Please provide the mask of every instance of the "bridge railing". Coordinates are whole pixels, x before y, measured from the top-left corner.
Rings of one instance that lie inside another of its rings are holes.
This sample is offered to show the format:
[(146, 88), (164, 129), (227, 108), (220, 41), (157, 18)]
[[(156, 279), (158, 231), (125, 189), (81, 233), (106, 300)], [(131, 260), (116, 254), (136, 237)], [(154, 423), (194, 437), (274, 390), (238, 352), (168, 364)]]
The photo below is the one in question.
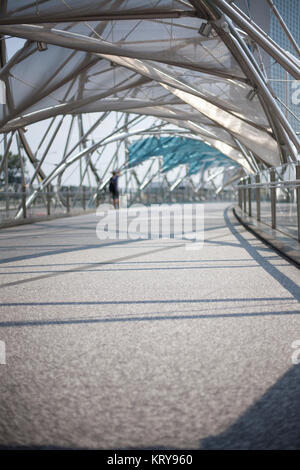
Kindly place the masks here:
[[(50, 216), (61, 216), (65, 214), (78, 214), (87, 210), (94, 210), (100, 205), (105, 203), (112, 204), (112, 200), (109, 192), (104, 190), (99, 191), (95, 188), (89, 188), (84, 186), (70, 189), (65, 188), (55, 192), (52, 187), (39, 192), (29, 207), (26, 202), (33, 193), (34, 189), (23, 188), (23, 190), (5, 192), (0, 186), (0, 225), (12, 221), (16, 218), (16, 214), (19, 214), (18, 219), (32, 219)], [(201, 189), (197, 192), (188, 187), (182, 188), (177, 188), (171, 192), (166, 188), (162, 187), (154, 188), (147, 188), (141, 192), (137, 189), (127, 190), (123, 189), (120, 191), (121, 207), (128, 207), (134, 204), (142, 204), (146, 205), (167, 203), (165, 204), (214, 201), (234, 201), (235, 197), (235, 189), (229, 190), (216, 194), (215, 189)]]
[(257, 220), (269, 226), (273, 229), (280, 230), (290, 237), (300, 241), (300, 163), (290, 163), (279, 167), (275, 167), (245, 178), (241, 179), (238, 185), (238, 203), (242, 213)]
[(104, 193), (98, 194), (95, 199), (95, 191), (84, 187), (79, 189), (61, 191), (45, 190), (40, 192), (29, 207), (25, 206), (28, 198), (33, 192), (33, 190), (13, 191), (8, 192), (0, 191), (0, 224), (15, 219), (16, 214), (20, 212), (20, 219), (31, 219), (49, 216), (58, 216), (66, 214), (77, 214), (96, 207), (99, 203), (109, 202), (109, 195)]

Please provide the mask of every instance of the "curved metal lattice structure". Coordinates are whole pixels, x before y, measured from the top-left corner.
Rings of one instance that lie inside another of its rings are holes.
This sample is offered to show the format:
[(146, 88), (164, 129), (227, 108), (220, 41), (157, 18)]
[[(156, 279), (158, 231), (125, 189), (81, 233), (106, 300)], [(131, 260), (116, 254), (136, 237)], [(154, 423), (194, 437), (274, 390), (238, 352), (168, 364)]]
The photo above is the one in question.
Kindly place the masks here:
[[(199, 145), (196, 153), (176, 159), (158, 168), (158, 172), (167, 172), (184, 163), (190, 167), (170, 183), (170, 189), (181, 180), (194, 174), (209, 176), (205, 171), (209, 166), (232, 171), (216, 188), (216, 192), (243, 175), (250, 175), (263, 169), (297, 161), (300, 148), (297, 132), (298, 118), (287, 99), (286, 103), (278, 96), (278, 81), (272, 81), (274, 67), (282, 71), (285, 83), (296, 83), (300, 76), (299, 45), (273, 1), (258, 2), (269, 16), (281, 29), (292, 50), (288, 51), (255, 21), (250, 9), (239, 9), (236, 3), (223, 0), (162, 0), (158, 1), (128, 0), (113, 1), (89, 0), (83, 3), (77, 0), (14, 1), (1, 2), (0, 28), (1, 64), (0, 79), (5, 91), (0, 112), (1, 154), (1, 171), (5, 171), (8, 152), (15, 148), (29, 159), (31, 171), (29, 185), (35, 189), (27, 198), (26, 205), (30, 206), (39, 192), (49, 185), (63, 185), (65, 175), (79, 163), (79, 184), (88, 181), (100, 190), (108, 183), (109, 171), (114, 167), (128, 169), (133, 168), (132, 150), (138, 139), (173, 139), (174, 146), (184, 139), (191, 139)], [(163, 156), (152, 149), (143, 157)], [(9, 53), (10, 40), (19, 46)], [(51, 161), (51, 152), (55, 147), (56, 159)], [(205, 154), (208, 145), (210, 149), (209, 159)], [(103, 157), (108, 148), (110, 157)]]

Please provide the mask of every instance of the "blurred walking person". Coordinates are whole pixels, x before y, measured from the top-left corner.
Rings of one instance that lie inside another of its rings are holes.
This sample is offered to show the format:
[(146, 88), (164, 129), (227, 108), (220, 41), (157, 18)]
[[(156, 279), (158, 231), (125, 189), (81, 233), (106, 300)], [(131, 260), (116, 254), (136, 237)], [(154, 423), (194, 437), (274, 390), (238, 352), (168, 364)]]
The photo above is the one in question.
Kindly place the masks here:
[(119, 192), (118, 181), (120, 175), (120, 171), (113, 171), (112, 174), (109, 185), (109, 190), (111, 194), (113, 202), (113, 205), (115, 209), (118, 209), (120, 206)]

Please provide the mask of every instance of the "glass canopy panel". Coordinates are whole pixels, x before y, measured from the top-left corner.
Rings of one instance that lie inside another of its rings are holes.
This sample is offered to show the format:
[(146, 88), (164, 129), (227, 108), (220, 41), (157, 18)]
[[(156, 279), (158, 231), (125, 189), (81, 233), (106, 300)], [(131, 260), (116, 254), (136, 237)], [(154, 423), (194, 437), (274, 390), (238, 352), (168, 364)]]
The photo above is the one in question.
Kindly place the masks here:
[(152, 137), (136, 141), (129, 146), (129, 157), (128, 164), (130, 168), (140, 164), (151, 157), (163, 157), (162, 171), (167, 172), (179, 165), (186, 164), (190, 164), (190, 174), (198, 172), (201, 166), (205, 162), (209, 162), (210, 166), (216, 163), (227, 165), (238, 165), (234, 163), (227, 157), (217, 150), (199, 140), (189, 138), (173, 137), (163, 137), (159, 138)]
[(135, 14), (140, 13), (149, 14), (170, 13), (174, 11), (180, 12), (185, 11), (192, 13), (194, 9), (185, 2), (184, 7), (181, 1), (171, 0), (101, 0), (91, 0), (83, 3), (82, 0), (45, 0), (41, 1), (27, 0), (17, 1), (19, 0), (10, 0), (6, 3), (6, 7), (2, 11), (1, 22), (9, 21), (10, 17), (14, 19), (23, 22), (35, 20), (41, 22), (45, 19), (55, 21), (55, 19), (67, 19), (75, 17), (79, 20), (81, 18), (91, 18), (103, 15), (107, 15), (121, 17), (127, 14)]

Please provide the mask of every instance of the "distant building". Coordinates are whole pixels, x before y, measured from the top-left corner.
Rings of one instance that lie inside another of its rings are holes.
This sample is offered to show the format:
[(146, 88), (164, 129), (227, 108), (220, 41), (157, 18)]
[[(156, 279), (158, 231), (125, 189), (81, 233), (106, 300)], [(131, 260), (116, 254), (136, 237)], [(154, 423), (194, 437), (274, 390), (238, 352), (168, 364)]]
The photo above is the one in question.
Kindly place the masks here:
[[(272, 86), (280, 100), (290, 107), (293, 113), (300, 118), (300, 104), (293, 102), (293, 95), (294, 89), (292, 88), (293, 78), (277, 64), (272, 64), (270, 72), (270, 77), (272, 80)], [(275, 0), (274, 3), (298, 45), (300, 45), (300, 4), (299, 0)], [(272, 13), (270, 24), (270, 36), (275, 41), (285, 50), (296, 56), (295, 50), (283, 30), (275, 16)], [(291, 124), (296, 131), (300, 131), (300, 122), (288, 112), (287, 116)], [(287, 113), (283, 105), (282, 110)]]
[[(292, 87), (293, 79), (282, 67), (274, 62), (275, 61), (262, 51), (262, 58), (266, 73), (271, 82), (272, 87), (276, 95), (285, 104), (279, 104), (282, 110), (295, 130), (300, 132), (300, 124), (297, 119), (290, 113), (288, 113), (284, 105), (290, 107), (292, 112), (300, 119), (300, 105), (293, 98), (293, 94), (296, 89)], [(277, 43), (285, 50), (296, 55), (295, 51), (293, 47), (267, 2), (260, 0), (236, 0), (235, 4), (242, 10), (256, 23)], [(272, 0), (286, 24), (292, 34), (298, 45), (300, 45), (300, 0)], [(297, 96), (300, 98), (300, 91)]]

